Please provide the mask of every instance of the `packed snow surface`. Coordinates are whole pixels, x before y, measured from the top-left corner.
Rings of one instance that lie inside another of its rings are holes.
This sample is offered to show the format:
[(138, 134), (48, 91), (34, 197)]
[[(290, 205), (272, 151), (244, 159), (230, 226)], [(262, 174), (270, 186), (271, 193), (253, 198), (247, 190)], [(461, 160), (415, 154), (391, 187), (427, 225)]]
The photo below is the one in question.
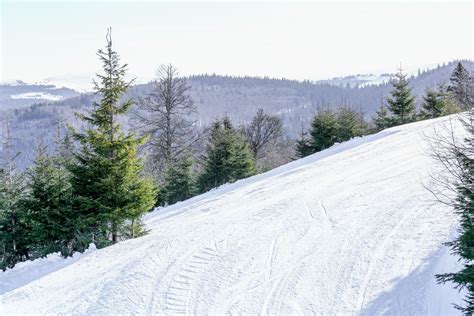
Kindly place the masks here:
[(459, 265), (442, 243), (452, 239), (456, 229), (456, 218), (450, 207), (437, 203), (425, 187), (431, 185), (428, 176), (435, 168), (425, 138), (433, 134), (435, 128), (440, 129), (451, 117), (392, 128), (377, 134), (352, 140), (263, 174), (228, 185), (181, 203), (152, 212), (145, 220), (150, 233), (146, 236), (93, 252), (65, 267), (0, 296), (0, 315), (29, 313), (106, 315), (129, 314), (342, 314), (367, 314), (438, 315), (457, 314), (450, 303), (460, 301), (463, 297), (449, 286), (436, 285), (434, 273), (454, 271)]
[(12, 269), (8, 269), (4, 272), (0, 272), (0, 294), (7, 292), (33, 281), (73, 263), (83, 257), (96, 250), (95, 244), (91, 244), (83, 253), (74, 253), (73, 256), (65, 259), (58, 253), (53, 253), (48, 255), (44, 258), (42, 258), (32, 261), (27, 261), (16, 264)]

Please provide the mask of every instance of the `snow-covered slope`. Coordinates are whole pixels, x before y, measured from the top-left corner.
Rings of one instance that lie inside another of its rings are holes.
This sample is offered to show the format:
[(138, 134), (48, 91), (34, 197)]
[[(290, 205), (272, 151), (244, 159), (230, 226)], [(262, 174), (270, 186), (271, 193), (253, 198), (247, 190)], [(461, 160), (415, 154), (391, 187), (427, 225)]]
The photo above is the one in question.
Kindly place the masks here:
[(44, 276), (67, 266), (73, 263), (83, 257), (96, 250), (95, 244), (91, 244), (83, 253), (76, 252), (72, 256), (65, 259), (61, 256), (59, 252), (49, 254), (44, 258), (37, 259), (32, 261), (27, 261), (18, 263), (12, 268), (0, 273), (0, 294), (2, 294), (22, 286)]
[(184, 202), (152, 213), (146, 219), (149, 235), (95, 251), (66, 267), (0, 296), (0, 314), (48, 313), (100, 315), (176, 313), (197, 314), (243, 313), (248, 314), (345, 314), (455, 314), (450, 302), (459, 302), (462, 296), (448, 286), (436, 285), (434, 273), (456, 269), (456, 261), (442, 244), (453, 236), (457, 220), (448, 206), (437, 204), (423, 185), (430, 185), (427, 176), (434, 166), (424, 138), (450, 118), (444, 118), (393, 128), (374, 135), (352, 140), (267, 173), (226, 186)]

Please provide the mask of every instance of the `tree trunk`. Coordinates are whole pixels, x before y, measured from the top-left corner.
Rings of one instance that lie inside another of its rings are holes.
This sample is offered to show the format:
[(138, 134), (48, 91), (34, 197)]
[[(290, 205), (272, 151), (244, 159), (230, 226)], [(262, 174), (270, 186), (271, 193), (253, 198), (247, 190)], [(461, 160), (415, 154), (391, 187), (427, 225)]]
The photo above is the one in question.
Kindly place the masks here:
[(13, 215), (12, 220), (12, 226), (13, 242), (13, 250), (15, 254), (17, 251), (16, 233), (16, 220), (15, 215)]
[(131, 224), (131, 238), (135, 238), (134, 231), (134, 229), (135, 219), (132, 219)]
[(117, 242), (117, 224), (115, 220), (113, 220), (112, 223), (111, 227), (112, 233), (112, 244), (118, 243)]

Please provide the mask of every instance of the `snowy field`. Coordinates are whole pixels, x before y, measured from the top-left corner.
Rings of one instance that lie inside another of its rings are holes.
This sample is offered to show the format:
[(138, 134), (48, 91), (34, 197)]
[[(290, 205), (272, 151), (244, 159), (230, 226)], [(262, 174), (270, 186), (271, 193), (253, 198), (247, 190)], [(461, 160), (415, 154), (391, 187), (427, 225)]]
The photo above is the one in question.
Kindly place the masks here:
[[(435, 284), (434, 274), (456, 270), (458, 264), (442, 244), (454, 235), (457, 220), (449, 207), (437, 203), (423, 185), (430, 185), (428, 175), (434, 168), (434, 162), (429, 156), (425, 137), (447, 122), (449, 117), (392, 128), (375, 135), (355, 139), (266, 173), (218, 189), (173, 206), (155, 211), (146, 218), (147, 227), (151, 230), (147, 236), (95, 251), (45, 273), (38, 272), (34, 262), (0, 276), (0, 282), (6, 282), (32, 269), (37, 279), (15, 289), (9, 288), (0, 298), (0, 314), (75, 314), (98, 315), (136, 314), (283, 314), (440, 315), (459, 314), (450, 304), (461, 300), (461, 295), (450, 287)], [(51, 265), (59, 264), (57, 259)]]

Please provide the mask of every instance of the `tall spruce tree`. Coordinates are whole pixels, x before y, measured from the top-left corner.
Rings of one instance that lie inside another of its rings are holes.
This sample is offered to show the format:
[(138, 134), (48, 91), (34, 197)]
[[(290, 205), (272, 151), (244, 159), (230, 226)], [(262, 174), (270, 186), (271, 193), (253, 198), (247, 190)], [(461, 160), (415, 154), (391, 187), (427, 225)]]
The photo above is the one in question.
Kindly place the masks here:
[(459, 106), (463, 111), (471, 109), (474, 105), (474, 92), (473, 81), (468, 70), (459, 61), (450, 78), (449, 91), (453, 93), (453, 95)]
[(142, 161), (137, 158), (137, 147), (144, 142), (145, 138), (138, 138), (132, 133), (127, 134), (122, 131), (120, 125), (117, 121), (117, 117), (126, 113), (132, 105), (131, 98), (121, 103), (121, 98), (129, 88), (133, 81), (127, 82), (124, 78), (128, 65), (121, 65), (118, 54), (112, 49), (111, 30), (109, 29), (107, 35), (107, 44), (105, 50), (99, 49), (98, 55), (103, 65), (104, 74), (97, 74), (99, 81), (95, 83), (95, 88), (101, 99), (99, 103), (94, 103), (94, 110), (87, 115), (80, 115), (81, 119), (88, 124), (88, 128), (83, 132), (74, 131), (73, 137), (79, 141), (80, 147), (75, 154), (75, 163), (70, 166), (72, 190), (75, 197), (74, 206), (80, 221), (80, 229), (91, 236), (93, 240), (99, 244), (116, 243), (124, 232), (132, 229), (139, 220), (140, 216), (152, 208), (155, 203), (156, 190), (151, 180), (142, 177)]
[(252, 175), (256, 173), (256, 168), (254, 159), (247, 145), (240, 135), (234, 129), (229, 119), (227, 117), (220, 121), (214, 122), (211, 129), (203, 170), (198, 179), (199, 192), (204, 192), (210, 189), (226, 183), (235, 181)]
[(409, 87), (409, 80), (408, 82), (407, 77), (403, 72), (401, 68), (396, 75), (396, 79), (392, 81), (393, 88), (390, 93), (392, 98), (387, 98), (388, 108), (393, 115), (393, 119), (394, 125), (398, 125), (407, 123), (412, 122), (416, 120), (416, 108), (415, 97), (411, 95), (411, 90)]

